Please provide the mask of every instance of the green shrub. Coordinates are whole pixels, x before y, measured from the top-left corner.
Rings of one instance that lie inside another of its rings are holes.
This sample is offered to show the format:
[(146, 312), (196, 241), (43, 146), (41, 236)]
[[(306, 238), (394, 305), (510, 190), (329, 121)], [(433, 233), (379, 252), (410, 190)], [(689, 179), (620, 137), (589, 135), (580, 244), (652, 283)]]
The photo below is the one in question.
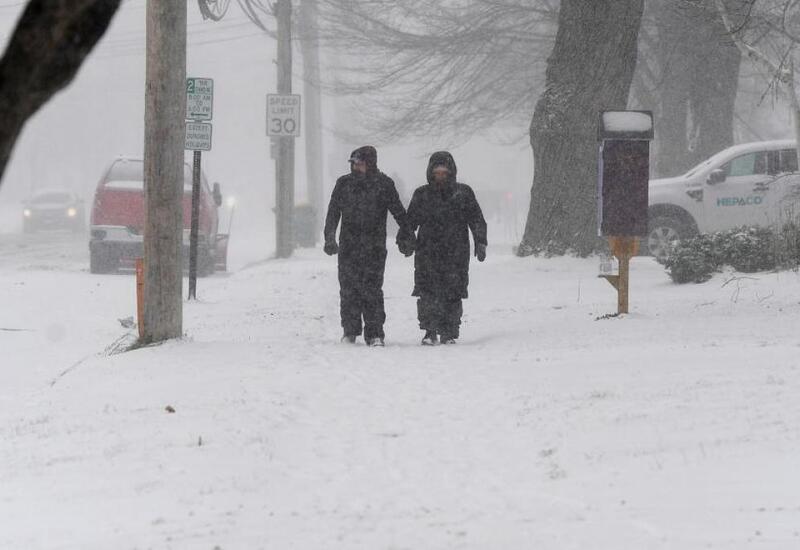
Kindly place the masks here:
[(741, 272), (750, 273), (761, 271), (774, 270), (777, 266), (777, 241), (775, 231), (769, 228), (749, 227), (743, 227), (726, 232), (719, 233), (721, 240), (719, 245), (722, 249), (722, 263), (732, 266), (736, 270)]
[(664, 264), (673, 282), (680, 284), (693, 282), (700, 283), (708, 281), (722, 266), (715, 242), (717, 238), (713, 235), (700, 235), (680, 241), (673, 247)]
[(755, 227), (742, 227), (720, 232), (698, 236), (680, 241), (674, 246), (664, 264), (672, 280), (679, 284), (692, 282), (701, 283), (708, 280), (726, 264), (738, 271), (749, 273), (772, 270), (780, 268), (797, 268), (800, 264), (800, 225), (793, 222), (784, 225), (779, 229)]
[(779, 267), (786, 269), (797, 269), (800, 264), (800, 225), (796, 222), (789, 222), (781, 227), (780, 231), (776, 234), (776, 260)]

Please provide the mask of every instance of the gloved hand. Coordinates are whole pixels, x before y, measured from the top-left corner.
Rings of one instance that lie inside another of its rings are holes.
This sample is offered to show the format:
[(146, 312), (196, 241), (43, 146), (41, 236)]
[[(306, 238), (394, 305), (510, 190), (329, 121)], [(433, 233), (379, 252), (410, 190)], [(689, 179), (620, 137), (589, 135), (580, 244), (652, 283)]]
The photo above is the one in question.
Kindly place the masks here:
[(486, 258), (486, 245), (481, 243), (475, 243), (475, 255), (479, 262), (483, 262)]
[(338, 254), (339, 249), (338, 244), (334, 241), (329, 241), (325, 243), (323, 250), (326, 254), (330, 256)]
[(413, 255), (415, 250), (415, 242), (412, 240), (401, 240), (397, 242), (400, 253), (401, 252), (405, 257), (409, 257)]

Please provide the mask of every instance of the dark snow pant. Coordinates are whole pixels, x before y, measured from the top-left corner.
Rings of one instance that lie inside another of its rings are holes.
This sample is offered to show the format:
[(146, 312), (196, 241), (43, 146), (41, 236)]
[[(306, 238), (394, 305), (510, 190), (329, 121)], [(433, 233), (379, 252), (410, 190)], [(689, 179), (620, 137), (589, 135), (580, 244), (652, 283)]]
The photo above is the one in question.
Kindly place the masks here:
[(366, 255), (357, 255), (350, 257), (339, 257), (338, 272), (340, 287), (340, 306), (341, 322), (345, 335), (359, 336), (362, 332), (362, 316), (363, 318), (364, 338), (385, 338), (383, 327), (386, 317), (384, 306), (383, 286), (386, 255), (386, 250)]
[(423, 294), (418, 300), (417, 304), (419, 325), (422, 330), (433, 331), (444, 337), (458, 338), (463, 310), (462, 299), (428, 294)]

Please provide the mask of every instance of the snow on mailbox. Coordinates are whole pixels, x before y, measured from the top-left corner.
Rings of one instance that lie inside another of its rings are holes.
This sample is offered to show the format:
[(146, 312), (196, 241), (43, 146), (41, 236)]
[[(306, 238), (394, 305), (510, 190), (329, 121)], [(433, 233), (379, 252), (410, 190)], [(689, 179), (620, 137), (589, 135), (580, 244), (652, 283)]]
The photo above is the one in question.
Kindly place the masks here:
[(615, 237), (642, 237), (647, 236), (648, 214), (649, 144), (654, 135), (652, 111), (605, 111), (600, 114), (599, 129), (600, 144), (598, 190), (598, 228), (600, 236)]

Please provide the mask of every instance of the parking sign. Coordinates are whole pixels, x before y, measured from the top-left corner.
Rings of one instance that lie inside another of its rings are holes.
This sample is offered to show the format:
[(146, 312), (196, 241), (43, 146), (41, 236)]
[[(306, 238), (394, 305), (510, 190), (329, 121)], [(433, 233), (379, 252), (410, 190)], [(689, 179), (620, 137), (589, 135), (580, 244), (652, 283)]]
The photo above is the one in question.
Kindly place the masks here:
[(213, 79), (205, 78), (188, 78), (186, 82), (186, 120), (199, 121), (210, 121), (213, 117)]

